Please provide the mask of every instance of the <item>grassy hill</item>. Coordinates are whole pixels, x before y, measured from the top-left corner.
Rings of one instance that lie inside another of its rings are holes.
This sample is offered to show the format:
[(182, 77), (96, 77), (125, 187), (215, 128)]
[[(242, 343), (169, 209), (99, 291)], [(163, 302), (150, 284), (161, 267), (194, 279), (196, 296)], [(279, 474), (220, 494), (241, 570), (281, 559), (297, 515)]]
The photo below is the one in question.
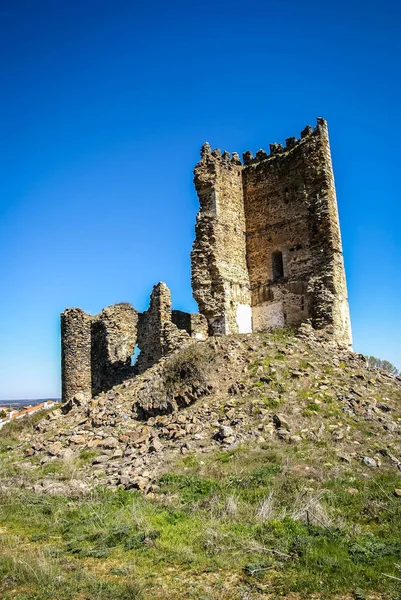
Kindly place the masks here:
[(68, 407), (1, 429), (0, 596), (6, 600), (57, 600), (212, 599), (234, 600), (324, 598), (401, 600), (401, 380), (369, 367), (363, 357), (340, 348), (329, 339), (305, 326), (296, 335), (291, 331), (214, 338), (185, 348), (138, 377), (86, 403), (79, 396)]

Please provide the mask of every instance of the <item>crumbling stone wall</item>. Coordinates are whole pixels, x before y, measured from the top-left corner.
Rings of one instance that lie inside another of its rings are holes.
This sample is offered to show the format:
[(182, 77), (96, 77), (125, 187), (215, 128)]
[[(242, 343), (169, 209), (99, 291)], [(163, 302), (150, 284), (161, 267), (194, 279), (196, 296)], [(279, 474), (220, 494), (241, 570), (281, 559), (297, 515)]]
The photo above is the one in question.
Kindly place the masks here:
[(110, 389), (115, 385), (125, 380), (131, 373), (131, 359), (137, 340), (138, 313), (129, 303), (121, 303), (105, 308), (92, 323), (91, 363), (92, 379), (92, 395), (96, 395), (102, 391)]
[[(205, 144), (202, 148), (200, 161), (195, 168), (195, 184), (200, 204), (196, 225), (196, 237), (191, 255), (193, 292), (201, 313), (195, 315), (171, 310), (170, 292), (165, 283), (158, 283), (152, 291), (149, 309), (139, 314), (131, 305), (124, 303), (108, 307), (96, 316), (91, 316), (76, 308), (68, 309), (61, 315), (62, 345), (62, 391), (64, 401), (72, 400), (76, 394), (89, 398), (145, 370), (192, 339), (205, 339), (208, 334), (215, 335), (267, 330), (275, 327), (296, 326), (308, 320), (315, 328), (329, 331), (344, 345), (351, 345), (351, 331), (336, 198), (327, 126), (325, 120), (319, 118), (315, 130), (308, 126), (301, 132), (301, 139), (287, 138), (285, 148), (278, 144), (270, 144), (270, 155), (260, 149), (254, 158), (251, 152), (244, 153), (242, 164), (237, 153), (220, 152)], [(136, 363), (131, 367), (131, 358), (137, 344), (140, 350)]]
[(102, 391), (106, 391), (129, 376), (131, 369), (131, 358), (136, 342), (138, 314), (132, 306), (124, 303), (111, 306), (104, 309), (99, 315), (93, 316), (87, 314), (79, 308), (66, 309), (61, 316), (62, 374), (62, 399), (67, 402), (80, 393), (82, 398), (87, 400)]
[[(64, 403), (72, 400), (79, 392), (81, 399), (87, 400), (137, 374), (141, 373), (162, 358), (181, 346), (190, 342), (192, 338), (204, 340), (207, 336), (207, 322), (204, 316), (171, 310), (171, 298), (169, 288), (163, 283), (159, 283), (153, 289), (148, 310), (139, 314), (129, 303), (121, 303), (107, 307), (99, 315), (91, 316), (78, 308), (66, 309), (61, 316), (62, 376), (62, 394)], [(136, 344), (139, 348), (140, 352), (134, 367), (130, 364)]]
[(202, 315), (198, 313), (192, 314), (177, 310), (172, 310), (172, 320), (175, 325), (180, 329), (184, 330), (192, 337), (196, 339), (203, 340), (208, 337), (208, 326), (207, 319)]
[(173, 316), (171, 308), (171, 298), (170, 291), (165, 283), (161, 282), (153, 288), (150, 298), (150, 304), (149, 309), (139, 315), (138, 336), (138, 345), (140, 352), (135, 367), (136, 373), (141, 373), (148, 368), (157, 362), (163, 357), (187, 343), (191, 341), (191, 336), (196, 337), (196, 330), (188, 331), (184, 325), (188, 325), (191, 320), (191, 316), (187, 313), (182, 313), (181, 318), (176, 320), (181, 327), (180, 329), (173, 321)]
[(207, 318), (210, 334), (246, 333), (251, 331), (251, 298), (246, 260), (245, 218), (242, 183), (242, 167), (238, 155), (234, 152), (232, 158), (226, 151), (221, 155), (219, 150), (211, 151), (210, 145), (204, 144), (201, 153), (201, 160), (195, 168), (195, 184), (200, 204), (196, 225), (196, 238), (191, 255), (192, 263), (192, 283), (194, 298), (198, 303), (201, 313)]
[[(252, 331), (263, 331), (274, 327), (295, 326), (310, 319), (315, 328), (329, 328), (339, 342), (351, 345), (351, 331), (336, 198), (327, 127), (325, 120), (319, 118), (316, 128), (306, 127), (301, 134), (301, 139), (288, 138), (284, 148), (279, 144), (270, 144), (270, 155), (260, 149), (254, 158), (251, 152), (244, 153), (242, 166), (235, 152), (231, 159), (226, 152), (221, 158), (218, 150), (211, 152), (208, 146), (203, 147), (200, 161), (195, 169), (195, 183), (200, 203), (192, 261), (192, 281), (194, 296), (214, 333), (229, 333), (237, 330), (232, 317), (232, 302), (233, 272), (241, 283), (241, 291), (250, 290), (247, 301), (252, 309)], [(215, 328), (215, 315), (224, 315), (226, 327)], [(235, 230), (243, 230), (243, 237), (234, 235)], [(232, 184), (234, 170), (236, 185)]]

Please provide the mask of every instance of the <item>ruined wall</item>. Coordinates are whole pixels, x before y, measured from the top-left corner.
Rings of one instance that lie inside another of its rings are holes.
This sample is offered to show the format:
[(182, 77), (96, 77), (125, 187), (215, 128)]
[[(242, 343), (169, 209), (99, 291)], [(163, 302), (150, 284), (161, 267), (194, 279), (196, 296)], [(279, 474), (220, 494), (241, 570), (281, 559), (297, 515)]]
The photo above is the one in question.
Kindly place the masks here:
[[(78, 393), (89, 398), (145, 370), (170, 353), (195, 339), (205, 339), (209, 333), (215, 335), (267, 330), (275, 327), (296, 326), (309, 319), (315, 328), (326, 328), (344, 345), (351, 345), (351, 331), (336, 198), (327, 127), (325, 120), (319, 118), (315, 130), (308, 126), (301, 134), (301, 139), (287, 138), (285, 149), (279, 144), (270, 144), (270, 155), (260, 149), (254, 159), (250, 152), (245, 152), (243, 166), (238, 155), (211, 149), (208, 144), (203, 145), (200, 161), (195, 168), (195, 184), (200, 204), (196, 225), (196, 237), (191, 255), (193, 292), (201, 313), (195, 315), (171, 310), (170, 292), (165, 283), (158, 283), (152, 291), (149, 309), (139, 315), (132, 306), (126, 303), (110, 306), (93, 318), (79, 309), (67, 309), (61, 316), (62, 342), (62, 391), (64, 401), (70, 400)], [(133, 368), (130, 360), (137, 343), (140, 353)]]
[[(80, 391), (87, 400), (142, 372), (170, 353), (195, 339), (207, 339), (208, 329), (206, 318), (202, 315), (171, 310), (171, 298), (169, 288), (162, 282), (154, 287), (151, 294), (149, 310), (139, 314), (129, 303), (115, 304), (104, 309), (99, 315), (93, 316), (88, 315), (78, 308), (66, 309), (61, 316), (62, 374), (62, 394), (64, 403), (72, 400)], [(140, 352), (134, 365), (130, 364), (137, 345)]]
[(191, 255), (192, 263), (192, 284), (194, 297), (198, 304), (201, 312), (207, 318), (210, 334), (246, 333), (251, 331), (251, 317), (249, 280), (246, 262), (245, 221), (241, 172), (242, 168), (238, 155), (234, 153), (232, 159), (226, 151), (221, 156), (219, 150), (211, 151), (210, 146), (206, 143), (202, 149), (200, 162), (196, 165), (194, 182), (199, 199), (200, 207), (196, 224), (196, 238)]
[(106, 308), (96, 317), (92, 323), (91, 361), (92, 381), (92, 396), (104, 391), (125, 380), (132, 372), (131, 359), (137, 340), (138, 313), (129, 303), (120, 303)]
[(87, 400), (103, 391), (107, 390), (128, 377), (132, 371), (131, 364), (131, 358), (136, 342), (138, 314), (132, 306), (126, 303), (113, 305), (104, 309), (99, 315), (93, 316), (87, 314), (79, 308), (66, 309), (61, 315), (62, 376), (62, 397), (64, 402), (72, 400), (80, 391)]
[(180, 329), (172, 322), (171, 299), (170, 291), (165, 283), (160, 282), (153, 289), (150, 298), (150, 305), (148, 310), (139, 314), (138, 333), (138, 345), (140, 352), (135, 367), (136, 373), (141, 373), (171, 352), (186, 343), (190, 342), (190, 336), (184, 329)]
[(182, 311), (176, 310), (172, 310), (172, 321), (178, 328), (186, 331), (191, 337), (196, 339), (203, 340), (208, 337), (208, 324), (206, 318), (202, 315), (198, 313), (194, 314), (188, 313)]
[[(211, 152), (208, 144), (203, 147), (200, 161), (195, 169), (195, 185), (201, 203), (196, 226), (196, 238), (192, 254), (192, 283), (194, 296), (213, 333), (229, 333), (245, 331), (261, 331), (276, 327), (296, 326), (310, 318), (314, 328), (328, 327), (339, 341), (347, 345), (351, 344), (351, 331), (336, 198), (326, 120), (319, 118), (314, 130), (309, 126), (304, 129), (300, 139), (288, 138), (284, 148), (279, 144), (270, 144), (270, 155), (260, 149), (254, 158), (249, 151), (243, 155), (243, 167), (234, 152), (231, 159), (228, 153)], [(253, 320), (250, 324), (250, 305)]]
[(87, 314), (79, 308), (71, 308), (65, 310), (61, 315), (61, 354), (62, 386), (62, 397), (65, 402), (71, 399), (78, 393), (82, 393), (85, 399), (90, 399), (92, 395), (91, 354), (91, 328), (93, 317)]

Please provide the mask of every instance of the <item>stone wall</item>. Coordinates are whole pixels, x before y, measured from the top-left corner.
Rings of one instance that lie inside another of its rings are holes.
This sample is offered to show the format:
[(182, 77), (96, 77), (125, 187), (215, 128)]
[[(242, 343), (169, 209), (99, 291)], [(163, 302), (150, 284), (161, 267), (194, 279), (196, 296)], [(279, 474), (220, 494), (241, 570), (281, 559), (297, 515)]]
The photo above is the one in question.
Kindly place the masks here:
[[(254, 158), (249, 151), (244, 154), (242, 164), (237, 153), (220, 152), (205, 144), (202, 148), (200, 161), (195, 168), (195, 185), (200, 205), (195, 229), (196, 237), (191, 254), (193, 293), (201, 312), (194, 315), (171, 309), (170, 291), (164, 282), (157, 284), (152, 290), (149, 309), (139, 314), (129, 303), (116, 304), (105, 309), (97, 316), (88, 315), (78, 308), (67, 309), (61, 316), (62, 346), (62, 392), (64, 401), (72, 400), (76, 395), (88, 399), (145, 370), (170, 353), (195, 339), (204, 339), (208, 336), (263, 331), (276, 327), (297, 326), (308, 320), (317, 329), (325, 328), (343, 345), (351, 345), (351, 331), (336, 198), (326, 121), (319, 118), (315, 130), (308, 126), (302, 131), (300, 139), (288, 138), (285, 146), (270, 144), (270, 154), (260, 149)], [(131, 358), (137, 347), (140, 351), (135, 364), (131, 367)]]
[(115, 385), (125, 380), (131, 373), (131, 359), (137, 340), (138, 313), (129, 303), (120, 303), (106, 308), (92, 321), (91, 365), (92, 379), (92, 395), (96, 395), (102, 391), (110, 389)]
[(91, 328), (93, 317), (87, 314), (79, 308), (71, 308), (64, 311), (61, 316), (61, 344), (62, 396), (65, 401), (72, 399), (76, 394), (81, 393), (85, 399), (91, 398), (92, 394), (91, 357)]
[(170, 291), (165, 283), (161, 282), (153, 288), (150, 298), (150, 304), (149, 309), (139, 315), (138, 340), (138, 345), (140, 352), (135, 367), (136, 373), (141, 373), (148, 368), (157, 362), (162, 358), (191, 340), (190, 335), (184, 329), (180, 329), (172, 322), (171, 299)]
[[(200, 203), (192, 261), (192, 281), (194, 296), (214, 333), (229, 333), (241, 330), (241, 323), (245, 323), (245, 331), (249, 326), (248, 316), (251, 305), (252, 331), (262, 331), (277, 327), (296, 326), (309, 319), (315, 328), (329, 328), (340, 343), (351, 345), (351, 331), (336, 198), (327, 127), (325, 120), (319, 118), (316, 128), (306, 127), (301, 134), (301, 139), (287, 138), (285, 148), (278, 144), (270, 144), (270, 154), (260, 149), (254, 158), (249, 151), (243, 154), (243, 167), (235, 152), (230, 160), (228, 153), (211, 152), (209, 146), (203, 147), (200, 161), (195, 169), (195, 183)], [(220, 316), (225, 326), (216, 327), (216, 316)]]
[[(159, 283), (153, 289), (148, 310), (139, 314), (129, 303), (121, 303), (107, 307), (99, 315), (91, 316), (78, 308), (66, 309), (61, 316), (62, 376), (62, 394), (64, 403), (72, 400), (80, 392), (80, 399), (89, 399), (142, 372), (170, 353), (195, 339), (205, 339), (207, 335), (207, 322), (204, 316), (191, 314), (180, 311), (172, 311), (170, 292), (165, 283)], [(140, 351), (135, 364), (130, 365), (136, 346)]]
[(184, 330), (192, 337), (196, 339), (203, 340), (208, 337), (208, 324), (206, 318), (202, 315), (198, 313), (194, 314), (188, 313), (182, 311), (176, 310), (172, 310), (172, 320), (175, 325), (180, 329)]
[(200, 204), (196, 225), (196, 238), (191, 255), (192, 263), (192, 283), (194, 298), (198, 303), (201, 313), (207, 318), (210, 335), (251, 332), (251, 299), (246, 258), (245, 221), (242, 182), (242, 169), (239, 157), (234, 153), (231, 159), (227, 151), (221, 155), (219, 150), (211, 151), (210, 145), (206, 144), (202, 147), (201, 160), (195, 168), (195, 184)]

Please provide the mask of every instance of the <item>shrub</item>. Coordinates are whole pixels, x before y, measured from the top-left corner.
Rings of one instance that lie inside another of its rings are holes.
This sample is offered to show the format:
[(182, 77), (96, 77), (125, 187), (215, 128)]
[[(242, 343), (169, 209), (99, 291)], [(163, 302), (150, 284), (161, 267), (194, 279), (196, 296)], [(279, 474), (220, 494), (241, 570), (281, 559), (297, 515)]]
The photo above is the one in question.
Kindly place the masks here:
[(174, 395), (184, 386), (205, 387), (209, 384), (209, 379), (212, 365), (215, 359), (215, 355), (209, 347), (199, 343), (193, 343), (171, 357), (167, 362), (165, 366), (164, 377), (164, 381), (167, 392)]
[(388, 372), (393, 375), (399, 375), (400, 371), (390, 362), (386, 360), (377, 358), (373, 356), (368, 356), (364, 358), (366, 358), (369, 365), (372, 367), (387, 371)]

